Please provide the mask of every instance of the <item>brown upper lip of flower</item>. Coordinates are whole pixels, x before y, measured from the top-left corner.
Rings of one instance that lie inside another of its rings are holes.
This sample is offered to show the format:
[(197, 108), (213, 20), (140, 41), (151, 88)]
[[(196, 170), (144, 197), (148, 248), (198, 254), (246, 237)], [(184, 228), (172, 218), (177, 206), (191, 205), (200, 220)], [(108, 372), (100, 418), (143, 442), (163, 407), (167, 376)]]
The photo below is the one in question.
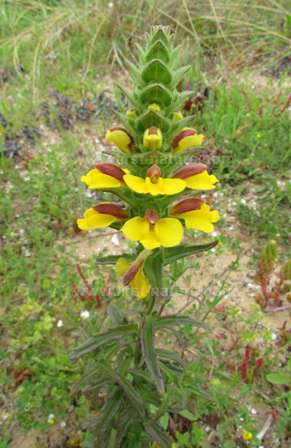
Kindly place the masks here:
[(190, 211), (197, 210), (201, 208), (201, 206), (204, 202), (202, 199), (198, 198), (189, 197), (182, 200), (173, 205), (172, 212), (173, 214), (177, 214), (184, 213)]
[(129, 216), (128, 215), (121, 205), (112, 203), (102, 203), (95, 205), (93, 208), (98, 212), (104, 214), (108, 214), (116, 217), (121, 219), (125, 219)]
[(204, 171), (209, 169), (208, 168), (207, 165), (201, 163), (198, 163), (194, 164), (190, 164), (183, 167), (178, 170), (174, 173), (172, 177), (184, 179), (194, 175), (199, 174)]
[(125, 171), (124, 171), (118, 166), (114, 164), (108, 163), (98, 163), (97, 165), (96, 163), (96, 168), (104, 174), (114, 177), (122, 182), (123, 180), (123, 176), (125, 175)]
[(172, 143), (172, 147), (175, 148), (177, 147), (180, 141), (184, 138), (189, 137), (187, 136), (192, 136), (197, 134), (197, 131), (194, 129), (184, 129), (186, 130), (182, 130), (173, 140)]

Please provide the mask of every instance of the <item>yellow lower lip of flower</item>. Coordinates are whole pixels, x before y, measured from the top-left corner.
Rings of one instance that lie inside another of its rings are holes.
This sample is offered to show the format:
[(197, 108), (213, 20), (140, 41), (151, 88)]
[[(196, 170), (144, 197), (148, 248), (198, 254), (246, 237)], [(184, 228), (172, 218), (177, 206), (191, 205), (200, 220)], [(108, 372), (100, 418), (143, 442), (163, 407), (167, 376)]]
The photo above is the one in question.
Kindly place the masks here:
[(108, 130), (105, 139), (114, 144), (122, 151), (126, 153), (130, 153), (130, 146), (132, 145), (132, 141), (129, 135), (130, 134), (127, 134), (126, 130), (115, 128), (112, 130)]
[(187, 187), (187, 188), (195, 190), (211, 190), (215, 188), (215, 184), (219, 181), (218, 180), (214, 175), (208, 175), (210, 174), (206, 170), (202, 172), (189, 177), (184, 179), (186, 183)]
[(117, 188), (122, 187), (122, 183), (117, 179), (101, 172), (95, 168), (91, 170), (87, 173), (87, 174), (81, 177), (81, 181), (86, 184), (87, 187), (91, 189), (115, 188)]
[(92, 208), (89, 209), (84, 212), (84, 217), (77, 220), (77, 224), (80, 230), (91, 230), (99, 228), (105, 228), (109, 226), (115, 222), (118, 222), (122, 220), (112, 215), (100, 213), (95, 210)]
[(127, 186), (132, 190), (140, 194), (151, 194), (152, 196), (163, 195), (173, 195), (182, 192), (186, 187), (186, 182), (181, 179), (171, 179), (159, 178), (154, 184), (151, 180), (149, 176), (144, 179), (140, 177), (128, 174), (123, 178)]
[(194, 135), (188, 136), (183, 138), (179, 143), (178, 145), (174, 150), (175, 153), (181, 153), (188, 149), (194, 148), (198, 147), (202, 145), (204, 139), (204, 135), (202, 134), (196, 134)]
[[(151, 287), (150, 283), (143, 271), (143, 265), (141, 265), (136, 274), (129, 284), (134, 291), (137, 296), (141, 299), (143, 299), (149, 294)], [(122, 257), (117, 260), (115, 269), (118, 276), (123, 276), (127, 271), (130, 267), (130, 263), (124, 258)]]
[(150, 224), (145, 218), (139, 217), (134, 217), (125, 222), (121, 230), (128, 240), (138, 241), (143, 245), (145, 249), (154, 249), (158, 247), (171, 247), (179, 245), (183, 238), (183, 227), (180, 221), (175, 218), (161, 218), (154, 224)]
[(199, 230), (206, 233), (211, 233), (214, 229), (213, 223), (219, 222), (219, 212), (216, 210), (211, 211), (209, 206), (207, 204), (203, 204), (200, 209), (186, 212), (174, 215), (175, 216), (181, 219), (184, 219), (186, 228), (188, 229)]

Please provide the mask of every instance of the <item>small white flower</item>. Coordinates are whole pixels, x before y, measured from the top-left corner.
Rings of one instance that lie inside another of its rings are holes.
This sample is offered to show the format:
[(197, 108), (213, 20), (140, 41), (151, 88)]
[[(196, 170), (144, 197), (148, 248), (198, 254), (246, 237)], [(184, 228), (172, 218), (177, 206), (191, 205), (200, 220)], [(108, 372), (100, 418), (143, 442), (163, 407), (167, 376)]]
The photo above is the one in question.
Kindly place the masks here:
[(241, 204), (245, 205), (247, 201), (245, 200), (247, 199), (242, 198), (240, 201)]
[(59, 427), (60, 425), (61, 430), (62, 429), (66, 427), (66, 422), (65, 421), (61, 421)]
[(90, 312), (87, 310), (83, 310), (82, 312), (81, 310), (80, 316), (83, 320), (84, 318), (84, 320), (89, 318), (90, 316)]
[(32, 254), (32, 252), (27, 248), (23, 248), (23, 253), (25, 257), (30, 257)]
[(85, 191), (85, 195), (87, 198), (91, 198), (95, 195), (94, 194), (92, 191), (88, 190)]
[(111, 8), (109, 9), (113, 8), (114, 4), (113, 2), (109, 2), (108, 4), (108, 8)]
[(120, 242), (119, 244), (119, 239), (117, 234), (114, 234), (111, 239), (111, 240), (113, 244), (113, 245), (118, 246), (119, 246)]
[(58, 320), (57, 325), (58, 328), (62, 328), (64, 324), (62, 320)]
[(217, 231), (213, 231), (212, 234), (213, 237), (215, 237), (219, 235), (219, 232)]
[(272, 336), (271, 334), (272, 340), (276, 340), (277, 339), (277, 335), (276, 332), (272, 332)]
[(53, 425), (55, 422), (55, 418), (54, 414), (49, 414), (48, 419), (47, 421), (49, 422), (47, 423)]
[(252, 415), (257, 415), (257, 410), (255, 408), (251, 408), (250, 412), (251, 412)]

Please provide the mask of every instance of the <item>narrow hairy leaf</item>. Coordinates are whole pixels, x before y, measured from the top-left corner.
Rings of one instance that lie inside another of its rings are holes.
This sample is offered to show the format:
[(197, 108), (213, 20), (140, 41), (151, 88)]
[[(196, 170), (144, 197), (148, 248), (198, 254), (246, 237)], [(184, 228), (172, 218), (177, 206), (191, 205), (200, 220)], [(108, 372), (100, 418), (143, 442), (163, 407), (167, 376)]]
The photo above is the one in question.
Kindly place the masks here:
[(176, 315), (178, 316), (173, 315), (175, 316), (166, 316), (162, 317), (155, 321), (155, 327), (159, 329), (164, 327), (165, 328), (172, 328), (179, 325), (190, 325), (207, 329), (208, 327), (204, 322), (198, 321), (191, 318), (187, 316), (182, 316)]
[(160, 393), (164, 393), (164, 385), (161, 373), (159, 368), (156, 351), (154, 345), (154, 320), (153, 316), (148, 316), (146, 320), (142, 329), (141, 336), (141, 344), (143, 357), (147, 367), (157, 388)]
[(150, 437), (153, 441), (158, 443), (160, 447), (161, 448), (169, 448), (173, 445), (173, 440), (169, 435), (160, 425), (155, 422), (150, 421), (152, 422), (148, 422), (144, 423), (144, 426), (145, 430)]
[(125, 325), (121, 325), (110, 330), (95, 337), (91, 338), (73, 352), (70, 358), (74, 361), (86, 354), (92, 352), (98, 348), (114, 341), (117, 341), (122, 338), (131, 336), (137, 333), (137, 325), (133, 324), (127, 324)]
[[(121, 255), (108, 255), (110, 256), (101, 257), (95, 256), (94, 259), (98, 266), (99, 265), (115, 265), (117, 261), (121, 256)], [(126, 254), (122, 254), (123, 259), (124, 258), (125, 258), (130, 261), (134, 259), (134, 256)]]
[(131, 404), (136, 410), (139, 414), (142, 419), (145, 415), (146, 404), (141, 396), (128, 380), (122, 377), (117, 373), (113, 370), (106, 367), (107, 372), (121, 388), (123, 391), (128, 400)]
[(215, 241), (210, 243), (202, 245), (190, 246), (180, 246), (169, 248), (164, 249), (164, 265), (167, 265), (172, 263), (182, 258), (198, 253), (209, 250), (217, 245), (218, 241)]

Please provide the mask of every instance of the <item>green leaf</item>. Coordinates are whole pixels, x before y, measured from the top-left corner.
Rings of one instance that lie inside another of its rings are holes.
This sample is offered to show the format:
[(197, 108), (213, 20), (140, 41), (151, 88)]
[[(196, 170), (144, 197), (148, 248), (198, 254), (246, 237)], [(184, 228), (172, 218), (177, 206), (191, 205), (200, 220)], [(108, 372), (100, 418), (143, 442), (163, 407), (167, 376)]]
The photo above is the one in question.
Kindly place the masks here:
[(180, 415), (185, 418), (192, 422), (198, 419), (189, 411), (190, 410), (185, 409), (181, 411), (179, 411), (179, 415)]
[(163, 254), (162, 250), (159, 250), (155, 252), (154, 251), (153, 255), (149, 256), (146, 260), (144, 264), (144, 270), (145, 274), (148, 278), (153, 288), (161, 289), (162, 285), (162, 276), (163, 258)]
[(117, 373), (113, 370), (108, 367), (106, 367), (106, 371), (119, 386), (123, 389), (124, 393), (131, 404), (136, 410), (139, 414), (141, 418), (145, 418), (145, 414), (146, 404), (141, 396), (128, 380), (124, 378), (123, 378)]
[(159, 420), (159, 422), (162, 428), (165, 430), (168, 428), (169, 420), (169, 414), (166, 414), (162, 416)]
[(153, 316), (149, 316), (146, 320), (143, 326), (141, 333), (141, 344), (143, 357), (145, 361), (147, 367), (158, 390), (161, 394), (164, 393), (165, 389), (163, 380), (158, 363), (156, 352), (154, 346), (154, 320)]
[(108, 444), (108, 448), (116, 448), (117, 433), (116, 429), (113, 428), (110, 433), (109, 443)]
[(218, 241), (215, 241), (210, 243), (202, 245), (190, 246), (180, 246), (169, 248), (165, 248), (164, 251), (164, 265), (170, 264), (182, 258), (198, 253), (209, 250), (217, 245)]
[(272, 373), (267, 375), (266, 377), (269, 382), (273, 384), (280, 385), (287, 385), (291, 383), (291, 375), (284, 372), (275, 372), (277, 373)]
[(181, 366), (185, 366), (185, 363), (183, 359), (175, 352), (165, 349), (157, 349), (156, 352), (159, 359), (169, 362), (177, 364)]
[(111, 255), (103, 257), (94, 256), (94, 261), (99, 265), (115, 265), (118, 260), (118, 259), (122, 257), (127, 259), (129, 261), (134, 260), (134, 256), (132, 255), (126, 254), (124, 254), (120, 255)]
[(155, 321), (155, 327), (159, 329), (164, 327), (168, 328), (172, 328), (179, 325), (189, 325), (199, 327), (206, 329), (208, 328), (208, 325), (203, 322), (195, 320), (187, 316), (183, 316), (175, 315), (173, 316), (166, 316), (162, 317)]
[(158, 443), (160, 447), (161, 448), (169, 448), (172, 446), (173, 440), (165, 430), (159, 425), (155, 422), (151, 421), (152, 422), (147, 422), (143, 424), (145, 430), (150, 437), (153, 441)]
[(124, 337), (128, 337), (133, 335), (137, 333), (137, 325), (133, 324), (125, 324), (127, 325), (122, 325), (114, 328), (104, 333), (102, 333), (95, 337), (91, 338), (73, 352), (71, 356), (71, 360), (74, 361), (78, 359), (84, 355), (93, 351), (100, 347), (112, 342), (122, 340), (123, 342)]

